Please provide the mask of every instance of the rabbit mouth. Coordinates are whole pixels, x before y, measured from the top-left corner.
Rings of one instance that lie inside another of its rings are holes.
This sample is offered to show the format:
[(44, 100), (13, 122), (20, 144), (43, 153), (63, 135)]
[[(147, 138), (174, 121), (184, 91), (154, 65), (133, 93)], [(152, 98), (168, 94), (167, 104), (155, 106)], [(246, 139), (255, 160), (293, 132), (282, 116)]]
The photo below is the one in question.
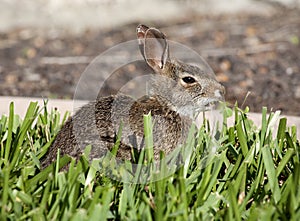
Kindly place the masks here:
[(217, 107), (220, 103), (220, 101), (216, 100), (217, 101), (212, 101), (205, 105), (205, 107), (209, 109)]
[(196, 116), (202, 112), (211, 111), (217, 109), (220, 105), (220, 100), (216, 99), (212, 100), (207, 100), (203, 102), (203, 101), (197, 104), (190, 105), (186, 105), (183, 107), (176, 109), (176, 111), (182, 115), (188, 116), (192, 118)]
[(208, 100), (204, 102), (197, 108), (195, 108), (199, 111), (207, 111), (214, 110), (218, 108), (220, 104), (220, 100), (216, 99), (212, 99), (214, 100)]

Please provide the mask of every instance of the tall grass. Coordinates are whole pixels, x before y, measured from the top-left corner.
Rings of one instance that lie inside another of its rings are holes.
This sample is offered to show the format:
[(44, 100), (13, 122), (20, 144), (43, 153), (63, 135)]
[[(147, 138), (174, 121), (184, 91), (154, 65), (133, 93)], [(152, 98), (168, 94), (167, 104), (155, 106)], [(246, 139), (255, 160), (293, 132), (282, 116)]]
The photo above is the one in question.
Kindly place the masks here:
[[(286, 118), (281, 118), (275, 135), (273, 128), (275, 120), (279, 117), (277, 112), (267, 115), (267, 110), (263, 108), (262, 113), (261, 128), (257, 128), (247, 117), (247, 110), (242, 110), (235, 108), (231, 110), (227, 108), (224, 112), (224, 123), (218, 132), (219, 144), (213, 157), (203, 163), (203, 155), (210, 141), (210, 137), (207, 125), (200, 128), (196, 137), (190, 135), (187, 144), (189, 150), (185, 154), (185, 163), (172, 174), (155, 179), (155, 175), (146, 183), (141, 184), (121, 182), (116, 179), (112, 179), (99, 169), (97, 162), (88, 163), (87, 159), (88, 149), (78, 162), (66, 156), (58, 159), (56, 163), (41, 171), (39, 160), (46, 152), (67, 116), (61, 117), (60, 113), (55, 110), (48, 111), (46, 107), (41, 108), (35, 103), (30, 104), (24, 119), (20, 119), (14, 112), (14, 106), (12, 102), (9, 116), (1, 116), (0, 121), (0, 198), (1, 220), (137, 220), (300, 220), (300, 166), (299, 161), (300, 145), (297, 139), (295, 127), (288, 128), (286, 124)], [(235, 115), (235, 123), (232, 127), (227, 125), (227, 119), (231, 113)], [(153, 160), (151, 156), (152, 152), (148, 150), (143, 156), (149, 163)], [(147, 145), (152, 145), (151, 132), (148, 127)], [(70, 162), (68, 171), (60, 171), (59, 168)], [(146, 117), (144, 122), (151, 125), (151, 118)]]

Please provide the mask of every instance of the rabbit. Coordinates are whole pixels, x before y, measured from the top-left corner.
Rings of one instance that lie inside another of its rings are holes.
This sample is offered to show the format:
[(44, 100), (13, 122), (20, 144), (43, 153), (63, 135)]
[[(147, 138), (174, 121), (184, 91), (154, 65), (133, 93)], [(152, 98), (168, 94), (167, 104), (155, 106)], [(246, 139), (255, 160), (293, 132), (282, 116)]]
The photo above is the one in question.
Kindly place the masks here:
[(122, 124), (120, 144), (116, 156), (117, 159), (126, 160), (132, 160), (132, 152), (134, 148), (139, 152), (145, 145), (143, 119), (143, 115), (151, 113), (153, 124), (153, 151), (155, 160), (159, 159), (160, 151), (164, 151), (166, 155), (176, 148), (179, 144), (183, 144), (188, 133), (189, 129), (193, 122), (193, 113), (210, 109), (210, 105), (224, 100), (225, 88), (213, 77), (196, 66), (191, 65), (170, 57), (169, 52), (169, 46), (165, 35), (159, 30), (155, 28), (150, 28), (144, 25), (138, 25), (136, 32), (140, 51), (146, 63), (154, 72), (153, 77), (150, 81), (151, 88), (149, 94), (137, 99), (121, 93), (104, 97), (99, 97), (81, 108), (66, 122), (58, 133), (48, 152), (41, 160), (41, 167), (44, 168), (53, 162), (56, 158), (58, 148), (61, 155), (68, 155), (77, 159), (82, 155), (84, 149), (87, 145), (91, 145), (90, 160), (103, 156), (112, 149), (117, 139), (118, 130)]

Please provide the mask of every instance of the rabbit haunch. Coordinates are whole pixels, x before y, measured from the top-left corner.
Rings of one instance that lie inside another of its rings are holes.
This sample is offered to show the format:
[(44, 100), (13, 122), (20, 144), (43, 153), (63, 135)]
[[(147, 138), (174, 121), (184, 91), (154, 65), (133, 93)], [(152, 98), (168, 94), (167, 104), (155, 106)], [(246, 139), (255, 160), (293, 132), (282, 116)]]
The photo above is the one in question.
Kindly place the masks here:
[(184, 143), (193, 120), (192, 116), (196, 112), (208, 110), (211, 104), (222, 101), (225, 92), (224, 87), (213, 78), (198, 67), (187, 64), (170, 57), (169, 52), (169, 46), (165, 36), (162, 32), (155, 28), (150, 28), (144, 25), (137, 26), (137, 36), (140, 51), (145, 61), (154, 71), (153, 77), (150, 81), (151, 87), (149, 94), (137, 100), (127, 95), (123, 94), (112, 95), (107, 97), (100, 97), (79, 109), (72, 118), (70, 118), (60, 130), (55, 140), (42, 160), (42, 167), (45, 167), (56, 159), (57, 150), (60, 149), (61, 155), (69, 155), (77, 159), (82, 153), (87, 145), (92, 145), (90, 159), (99, 158), (111, 150), (117, 138), (117, 134), (121, 124), (123, 125), (120, 145), (117, 154), (117, 159), (131, 159), (133, 148), (140, 150), (144, 147), (144, 134), (143, 115), (151, 112), (153, 123), (153, 141), (154, 145), (153, 150), (155, 159), (158, 159), (161, 150), (168, 154), (179, 145)]

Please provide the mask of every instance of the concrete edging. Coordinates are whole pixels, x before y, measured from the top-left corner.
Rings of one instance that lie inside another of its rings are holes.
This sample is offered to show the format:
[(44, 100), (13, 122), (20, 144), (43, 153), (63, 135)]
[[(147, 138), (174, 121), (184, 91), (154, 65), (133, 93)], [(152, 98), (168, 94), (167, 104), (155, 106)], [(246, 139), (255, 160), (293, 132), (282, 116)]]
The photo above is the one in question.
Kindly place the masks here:
[[(40, 98), (24, 97), (8, 97), (0, 96), (0, 115), (8, 115), (9, 111), (9, 104), (14, 101), (15, 110), (15, 114), (21, 115), (22, 119), (25, 115), (28, 106), (31, 101), (37, 101), (40, 106), (44, 105), (44, 99)], [(48, 99), (48, 108), (57, 108), (63, 115), (67, 110), (72, 114), (79, 108), (89, 101), (75, 101), (71, 100), (55, 99)], [(290, 116), (280, 115), (280, 118), (286, 117), (288, 126), (296, 125), (297, 129), (297, 138), (300, 139), (300, 117), (294, 116)], [(261, 124), (261, 114), (257, 113), (249, 113), (249, 118), (254, 121), (255, 125), (260, 126)], [(229, 124), (233, 124), (233, 117), (229, 119)], [(278, 120), (275, 124), (278, 124)]]

